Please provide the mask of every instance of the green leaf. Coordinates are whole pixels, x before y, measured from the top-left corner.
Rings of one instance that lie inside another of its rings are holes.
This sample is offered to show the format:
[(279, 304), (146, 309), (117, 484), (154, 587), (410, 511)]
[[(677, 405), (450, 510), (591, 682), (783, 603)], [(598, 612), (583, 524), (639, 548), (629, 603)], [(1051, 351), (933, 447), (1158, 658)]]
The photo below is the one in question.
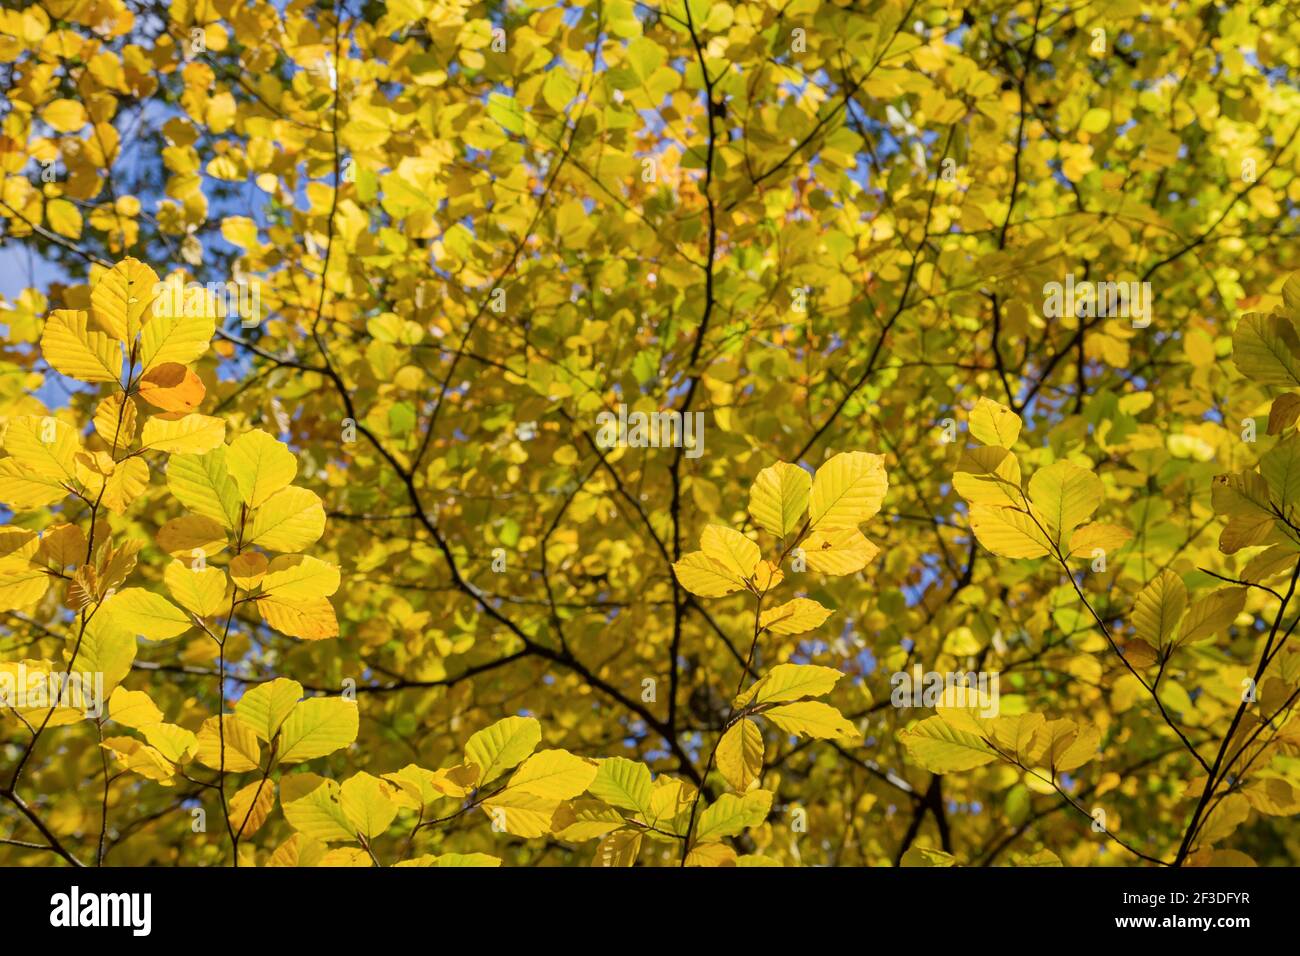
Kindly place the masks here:
[(1233, 361), (1242, 375), (1258, 385), (1273, 385), (1293, 388), (1300, 385), (1300, 338), (1292, 321), (1283, 316), (1251, 312), (1241, 318), (1233, 334)]
[(280, 734), (279, 762), (283, 764), (299, 762), (327, 755), (352, 743), (356, 739), (358, 728), (358, 708), (356, 703), (340, 697), (317, 697), (302, 701), (291, 711), (281, 727)]
[(746, 829), (758, 826), (764, 822), (771, 808), (773, 794), (763, 790), (756, 790), (743, 795), (725, 794), (701, 813), (696, 827), (694, 839), (698, 843), (721, 840), (725, 837), (737, 835)]
[(532, 717), (512, 716), (497, 722), (471, 736), (465, 746), (465, 760), (481, 768), (477, 785), (482, 786), (518, 764), (534, 751), (541, 738), (541, 723)]
[(1187, 605), (1187, 591), (1182, 579), (1170, 569), (1165, 569), (1140, 592), (1135, 602), (1132, 619), (1138, 638), (1159, 649), (1165, 648), (1172, 640), (1175, 630)]
[(645, 814), (649, 812), (652, 790), (651, 775), (649, 770), (643, 763), (620, 757), (599, 760), (597, 773), (587, 789), (592, 795), (612, 806)]
[(1102, 502), (1104, 490), (1100, 479), (1092, 472), (1065, 461), (1060, 461), (1039, 469), (1029, 480), (1029, 495), (1032, 503), (1046, 522), (1046, 527), (1058, 545), (1068, 539), (1070, 532), (1087, 520)]
[(899, 733), (898, 738), (914, 761), (925, 770), (938, 774), (973, 769), (997, 759), (997, 753), (978, 735), (951, 727), (942, 717), (936, 715), (921, 721), (912, 728)]
[(296, 681), (284, 678), (277, 678), (269, 682), (257, 685), (247, 690), (235, 707), (236, 713), (244, 723), (254, 731), (261, 740), (270, 742), (279, 731), (282, 724), (303, 697), (303, 686)]

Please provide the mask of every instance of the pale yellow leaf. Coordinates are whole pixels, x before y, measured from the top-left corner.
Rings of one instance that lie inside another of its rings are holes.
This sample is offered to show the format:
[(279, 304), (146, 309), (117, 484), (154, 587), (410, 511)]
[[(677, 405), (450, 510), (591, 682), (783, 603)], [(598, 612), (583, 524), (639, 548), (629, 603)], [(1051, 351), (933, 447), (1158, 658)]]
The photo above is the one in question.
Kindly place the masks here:
[(760, 471), (750, 490), (749, 501), (749, 512), (759, 526), (776, 535), (785, 537), (798, 529), (802, 516), (807, 508), (813, 479), (806, 470), (792, 463), (779, 462)]

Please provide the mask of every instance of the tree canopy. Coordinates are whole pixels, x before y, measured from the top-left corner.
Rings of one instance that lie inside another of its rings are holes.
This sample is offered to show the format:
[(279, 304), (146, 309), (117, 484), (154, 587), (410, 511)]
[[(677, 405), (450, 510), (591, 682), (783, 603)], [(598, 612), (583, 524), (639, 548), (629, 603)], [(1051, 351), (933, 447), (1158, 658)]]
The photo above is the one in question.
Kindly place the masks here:
[(40, 865), (1283, 865), (1300, 858), (1292, 816), (1300, 811), (1300, 601), (1300, 259), (1294, 239), (1300, 204), (1300, 21), (1281, 4), (905, 0), (585, 1), (345, 0), (19, 0), (0, 13), (0, 218), (6, 267), (0, 311), (0, 863)]

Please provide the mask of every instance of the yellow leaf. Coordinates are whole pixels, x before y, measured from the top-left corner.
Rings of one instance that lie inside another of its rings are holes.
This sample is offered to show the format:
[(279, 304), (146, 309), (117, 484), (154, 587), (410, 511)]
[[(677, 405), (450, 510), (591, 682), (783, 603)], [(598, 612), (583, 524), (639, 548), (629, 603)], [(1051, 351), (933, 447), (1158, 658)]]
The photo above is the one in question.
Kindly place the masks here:
[(782, 634), (799, 634), (813, 629), (825, 622), (832, 612), (815, 601), (805, 598), (795, 598), (789, 602), (762, 612), (759, 621), (759, 628)]
[(137, 728), (162, 721), (163, 715), (146, 692), (129, 691), (119, 686), (112, 693), (109, 700), (108, 716), (113, 720), (128, 727)]
[(701, 547), (704, 554), (728, 570), (729, 573), (742, 580), (750, 578), (756, 572), (761, 556), (759, 546), (742, 534), (729, 528), (717, 525), (708, 525), (701, 536)]
[(225, 423), (223, 419), (195, 414), (191, 414), (178, 417), (154, 416), (147, 420), (142, 428), (141, 443), (143, 448), (174, 453), (201, 454), (212, 451), (223, 443), (225, 434)]
[(176, 363), (164, 363), (143, 374), (139, 382), (139, 396), (154, 407), (164, 412), (187, 413), (197, 409), (206, 393), (206, 389), (201, 379), (194, 371)]
[(426, 809), (438, 801), (449, 798), (462, 798), (472, 790), (478, 768), (462, 765), (437, 771), (428, 771), (413, 764), (409, 764), (400, 771), (382, 775), (397, 788), (394, 799), (402, 806), (415, 810)]
[(760, 471), (750, 490), (749, 512), (759, 526), (776, 535), (785, 537), (798, 529), (800, 520), (807, 508), (813, 479), (806, 470), (792, 463), (779, 462)]
[(1069, 534), (1092, 514), (1101, 503), (1104, 492), (1100, 479), (1092, 472), (1065, 461), (1059, 461), (1038, 470), (1029, 480), (1029, 495), (1032, 503), (1044, 520), (1046, 529), (1058, 544), (1068, 540)]
[(395, 817), (399, 808), (391, 796), (392, 789), (390, 785), (368, 773), (360, 772), (351, 777), (341, 785), (340, 794), (343, 813), (357, 834), (369, 840), (384, 833)]
[(240, 436), (229, 444), (225, 460), (227, 470), (238, 486), (244, 503), (252, 509), (263, 505), (271, 495), (289, 485), (297, 473), (297, 460), (285, 445), (263, 431), (254, 430)]
[(734, 849), (721, 843), (710, 842), (692, 848), (688, 854), (685, 863), (686, 867), (711, 867), (736, 866), (737, 855)]
[(85, 312), (69, 310), (54, 310), (49, 315), (41, 339), (41, 354), (51, 366), (66, 376), (86, 382), (120, 382), (123, 360), (120, 343), (101, 332), (88, 329), (88, 318)]
[(49, 416), (20, 416), (10, 420), (4, 434), (4, 444), (7, 451), (31, 473), (62, 483), (71, 484), (78, 480), (76, 461), (82, 447), (75, 429), (66, 423)]
[(760, 713), (785, 732), (823, 739), (858, 740), (861, 736), (856, 727), (835, 708), (819, 701), (801, 701), (775, 707)]
[(176, 637), (188, 630), (194, 624), (189, 616), (160, 595), (141, 588), (135, 587), (121, 590), (105, 601), (99, 614), (104, 615), (116, 625), (149, 640), (162, 640)]
[(1300, 503), (1300, 436), (1293, 436), (1276, 445), (1260, 458), (1259, 473), (1264, 479), (1270, 491), (1270, 499), (1279, 511), (1294, 523), (1297, 507)]
[(411, 866), (424, 867), (499, 867), (502, 862), (500, 858), (481, 853), (460, 854), (456, 853), (449, 853), (434, 856), (427, 854), (411, 859), (397, 862), (394, 866), (401, 867)]
[(1097, 728), (1090, 726), (1080, 726), (1068, 718), (1047, 722), (1039, 732), (1035, 747), (1040, 755), (1037, 761), (1057, 773), (1073, 771), (1096, 757), (1100, 740), (1100, 733)]
[(339, 569), (333, 565), (306, 555), (281, 555), (270, 561), (267, 571), (261, 582), (262, 593), (279, 602), (309, 601), (332, 595), (338, 588), (340, 581)]
[(519, 790), (558, 801), (571, 799), (584, 792), (594, 779), (598, 769), (596, 764), (563, 750), (556, 749), (540, 751), (525, 759), (511, 777), (507, 785), (508, 789)]
[(126, 258), (98, 277), (91, 294), (92, 312), (96, 323), (114, 338), (130, 344), (140, 332), (157, 295), (158, 277), (149, 266), (133, 258)]
[(700, 550), (687, 554), (673, 564), (673, 570), (681, 586), (693, 594), (703, 597), (717, 597), (740, 590), (744, 587), (744, 583), (725, 567)]
[(374, 864), (368, 853), (364, 849), (349, 847), (338, 847), (325, 852), (317, 866), (325, 867), (371, 868)]
[(0, 527), (0, 570), (18, 570), (27, 568), (36, 556), (42, 545), (42, 539), (38, 537), (34, 531), (15, 527)]
[(1024, 508), (1026, 499), (1021, 489), (1021, 473), (1018, 461), (1013, 453), (1002, 447), (991, 445), (964, 450), (953, 477), (953, 488), (971, 504), (982, 504), (997, 507)]
[(1227, 587), (1212, 593), (1192, 603), (1182, 624), (1177, 643), (1195, 642), (1213, 636), (1229, 626), (1242, 611), (1247, 596), (1245, 587)]
[(231, 560), (229, 570), (232, 579), (237, 586), (245, 590), (250, 591), (258, 587), (265, 575), (269, 566), (268, 562), (265, 556), (258, 552), (246, 552), (236, 556)]
[(317, 867), (326, 854), (326, 845), (296, 831), (289, 839), (279, 846), (266, 863), (270, 867)]
[(1077, 528), (1068, 539), (1069, 550), (1070, 554), (1083, 553), (1090, 554), (1098, 548), (1110, 554), (1124, 546), (1133, 536), (1132, 532), (1120, 526), (1101, 523), (1091, 523)]
[(322, 640), (339, 636), (338, 620), (328, 599), (274, 598), (264, 597), (257, 600), (257, 607), (263, 618), (269, 626), (286, 635), (306, 640)]
[(130, 672), (137, 652), (137, 641), (134, 634), (110, 620), (102, 610), (89, 620), (82, 636), (74, 665), (78, 671), (102, 674), (104, 693), (111, 693)]
[(194, 733), (179, 726), (161, 721), (156, 723), (143, 725), (139, 729), (144, 735), (152, 747), (173, 763), (179, 763), (196, 747), (197, 739)]
[(212, 567), (193, 568), (186, 562), (175, 560), (168, 565), (164, 572), (164, 580), (173, 598), (187, 610), (200, 617), (208, 617), (228, 608), (227, 595), (228, 582), (225, 574), (221, 569)]
[(618, 810), (597, 800), (577, 799), (561, 802), (552, 821), (552, 832), (565, 842), (584, 842), (602, 837), (608, 833), (621, 828), (626, 824), (626, 820)]
[(1104, 108), (1094, 107), (1086, 112), (1080, 121), (1079, 127), (1082, 131), (1092, 134), (1100, 133), (1110, 125), (1111, 117), (1110, 111)]
[(1198, 847), (1206, 847), (1224, 840), (1233, 834), (1239, 826), (1247, 820), (1250, 815), (1251, 807), (1248, 799), (1241, 793), (1229, 793), (1206, 814), (1203, 826), (1197, 835), (1194, 845)]
[(109, 454), (116, 458), (119, 452), (128, 448), (134, 440), (136, 432), (137, 416), (137, 406), (133, 398), (125, 396), (120, 392), (116, 392), (104, 399), (97, 405), (94, 416), (94, 426), (97, 433), (108, 446)]
[(784, 574), (772, 561), (762, 560), (759, 565), (754, 576), (754, 583), (758, 591), (764, 594), (779, 585), (784, 579)]
[(1004, 405), (986, 398), (980, 398), (969, 415), (969, 428), (971, 436), (985, 445), (997, 446), (1007, 449), (1013, 448), (1021, 430), (1021, 420), (1017, 415)]
[[(314, 774), (295, 774), (281, 780), (281, 804), (285, 819), (301, 835), (323, 843), (356, 840), (355, 828), (343, 810), (340, 785), (335, 780), (322, 778)], [(295, 785), (292, 789), (286, 781), (293, 781)]]
[(1166, 568), (1140, 592), (1135, 602), (1132, 619), (1138, 637), (1152, 646), (1162, 650), (1172, 641), (1174, 633), (1186, 607), (1187, 591), (1182, 579), (1172, 570)]
[(536, 838), (551, 833), (551, 822), (559, 805), (559, 801), (522, 790), (507, 788), (483, 802), (481, 806), (497, 828), (513, 835), (525, 838)]
[(972, 529), (980, 543), (996, 555), (1012, 558), (1036, 558), (1050, 554), (1051, 543), (1040, 528), (1028, 514), (1008, 508), (979, 505), (972, 505), (969, 518)]
[(256, 222), (247, 217), (239, 216), (230, 216), (222, 220), (221, 229), (222, 237), (232, 244), (237, 245), (245, 249), (256, 248), (258, 244), (257, 236), (258, 228)]
[(297, 552), (318, 540), (324, 531), (325, 513), (320, 498), (309, 490), (292, 486), (276, 492), (254, 513), (251, 528), (246, 543), (281, 552)]
[(119, 756), (128, 770), (169, 787), (175, 774), (175, 766), (155, 749), (133, 738), (112, 738), (104, 740), (104, 747)]
[(60, 98), (52, 101), (44, 107), (41, 113), (41, 118), (58, 133), (71, 133), (79, 130), (87, 124), (87, 113), (82, 104), (76, 100), (64, 98)]
[(238, 489), (233, 479), (229, 476), (225, 463), (226, 448), (220, 446), (202, 455), (173, 455), (167, 462), (167, 484), (170, 491), (179, 501), (196, 514), (216, 520), (228, 530), (237, 530), (242, 510)]
[(37, 509), (61, 500), (70, 492), (59, 480), (37, 474), (14, 458), (0, 459), (0, 502), (17, 512)]
[(246, 837), (256, 832), (265, 823), (274, 807), (275, 799), (275, 783), (269, 779), (251, 782), (236, 792), (228, 802), (230, 820), (235, 832)]
[(775, 703), (795, 701), (805, 697), (817, 697), (829, 693), (843, 676), (842, 672), (828, 666), (783, 663), (775, 666), (753, 685), (747, 693), (737, 700), (737, 707), (743, 707), (752, 700), (757, 703)]
[[(985, 706), (992, 702), (980, 694), (975, 704), (964, 709), (964, 716), (969, 725), (957, 729), (965, 729), (992, 739), (1003, 752), (1019, 757), (1029, 764), (1036, 763), (1041, 753), (1042, 739), (1041, 732), (1046, 723), (1043, 714), (1033, 713), (997, 716), (990, 719), (982, 715), (987, 712)], [(940, 707), (937, 712), (953, 725), (955, 714), (951, 708)]]
[(36, 603), (47, 591), (52, 577), (42, 569), (33, 566), (24, 568), (0, 570), (0, 611), (11, 611), (26, 608)]
[(261, 740), (269, 742), (275, 737), (284, 721), (303, 696), (303, 688), (299, 682), (284, 678), (277, 678), (247, 690), (236, 705), (235, 710), (241, 721), (249, 727)]
[(75, 240), (81, 237), (83, 226), (83, 218), (77, 206), (68, 200), (59, 198), (47, 201), (45, 208), (45, 217), (50, 227), (55, 233)]
[(940, 850), (913, 844), (904, 854), (899, 864), (904, 867), (936, 867), (943, 868), (956, 866), (957, 862), (953, 856)]
[(598, 846), (592, 861), (592, 866), (609, 867), (632, 867), (638, 858), (642, 838), (640, 831), (621, 830), (609, 834), (603, 838)]
[(724, 734), (717, 747), (716, 762), (720, 773), (735, 790), (745, 792), (762, 771), (764, 752), (763, 738), (757, 724), (748, 719), (741, 719), (732, 725)]
[(255, 733), (234, 714), (224, 714), (219, 718), (215, 716), (206, 719), (197, 736), (196, 759), (209, 768), (220, 769), (222, 752), (221, 737), (224, 732), (225, 771), (238, 773), (258, 769), (261, 758), (261, 748)]
[(144, 373), (166, 363), (188, 366), (206, 353), (216, 328), (215, 312), (203, 308), (194, 314), (186, 314), (187, 308), (173, 312), (168, 309), (154, 316), (144, 327), (140, 342), (139, 360)]
[(872, 543), (855, 527), (828, 531), (818, 529), (807, 536), (802, 545), (806, 566), (813, 571), (838, 576), (856, 573), (864, 568), (879, 552), (878, 547)]
[(819, 468), (813, 480), (809, 502), (810, 527), (814, 530), (828, 531), (845, 528), (854, 528), (878, 513), (888, 488), (883, 457), (862, 452), (838, 453)]
[(656, 829), (684, 836), (688, 825), (691, 807), (697, 793), (696, 789), (683, 781), (661, 775), (652, 786), (650, 804), (645, 822)]
[[(149, 484), (149, 469), (147, 464), (142, 458), (134, 457), (118, 462), (106, 478), (104, 484), (102, 504), (117, 515), (125, 513), (127, 506), (139, 498)], [(97, 453), (107, 459), (107, 453)]]
[(1248, 380), (1260, 386), (1272, 385), (1293, 388), (1300, 385), (1300, 336), (1291, 320), (1284, 316), (1258, 313), (1249, 313), (1240, 319), (1233, 334), (1233, 362)]
[(59, 524), (46, 529), (41, 536), (38, 562), (53, 564), (58, 569), (82, 563), (86, 559), (88, 544), (85, 534), (76, 524)]
[(1273, 435), (1280, 434), (1295, 424), (1300, 415), (1300, 394), (1287, 392), (1275, 397), (1270, 410), (1266, 434)]
[(155, 540), (159, 547), (171, 556), (193, 563), (200, 555), (213, 556), (224, 550), (228, 543), (226, 532), (220, 523), (209, 517), (198, 515), (188, 515), (165, 522), (159, 529)]

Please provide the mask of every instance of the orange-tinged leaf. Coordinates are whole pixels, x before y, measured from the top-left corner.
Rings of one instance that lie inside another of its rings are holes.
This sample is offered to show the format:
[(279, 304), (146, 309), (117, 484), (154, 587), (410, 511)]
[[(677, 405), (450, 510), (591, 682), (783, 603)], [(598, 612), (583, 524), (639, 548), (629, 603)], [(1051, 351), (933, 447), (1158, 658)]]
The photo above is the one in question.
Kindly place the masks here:
[(294, 598), (283, 600), (267, 597), (256, 600), (258, 611), (269, 626), (286, 635), (306, 640), (322, 640), (339, 636), (339, 625), (333, 608), (327, 598), (304, 599)]
[(206, 393), (202, 380), (191, 370), (177, 363), (166, 363), (155, 367), (142, 376), (139, 387), (140, 397), (151, 405), (163, 411), (184, 413), (192, 411), (200, 405)]

